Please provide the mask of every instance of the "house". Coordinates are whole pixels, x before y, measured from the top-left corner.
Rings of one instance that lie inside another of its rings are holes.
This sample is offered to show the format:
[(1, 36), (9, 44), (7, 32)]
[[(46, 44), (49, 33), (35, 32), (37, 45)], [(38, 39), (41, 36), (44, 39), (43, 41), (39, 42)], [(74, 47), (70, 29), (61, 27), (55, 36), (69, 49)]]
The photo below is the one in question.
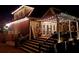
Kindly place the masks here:
[[(54, 34), (54, 32), (58, 32), (59, 33), (58, 36), (60, 42), (61, 38), (60, 32), (70, 32), (70, 38), (72, 38), (71, 32), (78, 31), (78, 23), (76, 23), (77, 22), (76, 19), (78, 18), (75, 17), (62, 12), (60, 10), (53, 8), (49, 8), (45, 14), (43, 14), (43, 16), (39, 18), (36, 17), (32, 17), (31, 15), (33, 12), (35, 8), (33, 7), (27, 6), (23, 5), (25, 6), (21, 6), (13, 12), (12, 13), (13, 17), (14, 16), (13, 22), (6, 24), (6, 25), (10, 31), (8, 29), (8, 33), (10, 34), (13, 33), (13, 37), (15, 37), (19, 35), (20, 34), (29, 36), (29, 40), (31, 40), (33, 36), (33, 39), (40, 38), (48, 39), (51, 35), (52, 34)], [(75, 22), (75, 25), (74, 24)]]

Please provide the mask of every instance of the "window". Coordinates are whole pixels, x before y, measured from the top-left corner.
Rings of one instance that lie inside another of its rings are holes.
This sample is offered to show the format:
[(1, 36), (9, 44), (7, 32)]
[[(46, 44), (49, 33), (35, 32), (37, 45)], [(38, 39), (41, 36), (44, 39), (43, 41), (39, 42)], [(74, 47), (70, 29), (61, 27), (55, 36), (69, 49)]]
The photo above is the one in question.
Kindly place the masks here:
[(52, 33), (52, 25), (50, 25), (50, 30)]
[(55, 25), (53, 25), (53, 29), (55, 32)]
[(43, 34), (45, 34), (45, 25), (43, 25)]
[(47, 34), (49, 34), (49, 25), (47, 25)]

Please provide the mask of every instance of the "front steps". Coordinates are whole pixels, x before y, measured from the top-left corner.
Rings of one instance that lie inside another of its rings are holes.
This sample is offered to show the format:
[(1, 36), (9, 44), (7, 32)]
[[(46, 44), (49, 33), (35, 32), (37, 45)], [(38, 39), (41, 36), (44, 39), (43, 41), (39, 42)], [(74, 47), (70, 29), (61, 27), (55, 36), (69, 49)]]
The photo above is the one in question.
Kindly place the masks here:
[(26, 52), (29, 53), (35, 53), (44, 52), (48, 52), (48, 50), (52, 47), (53, 47), (54, 42), (53, 39), (49, 39), (47, 40), (43, 39), (39, 39), (37, 40), (30, 40), (23, 44), (20, 48)]
[(21, 49), (28, 53), (71, 53), (76, 52), (74, 53), (79, 53), (79, 41), (76, 41), (75, 43), (75, 40), (73, 45), (73, 41), (71, 42), (67, 41), (65, 45), (65, 42), (58, 43), (54, 43), (56, 42), (52, 39), (49, 39), (45, 41), (43, 40), (37, 39), (39, 40), (30, 40), (24, 43), (20, 48)]

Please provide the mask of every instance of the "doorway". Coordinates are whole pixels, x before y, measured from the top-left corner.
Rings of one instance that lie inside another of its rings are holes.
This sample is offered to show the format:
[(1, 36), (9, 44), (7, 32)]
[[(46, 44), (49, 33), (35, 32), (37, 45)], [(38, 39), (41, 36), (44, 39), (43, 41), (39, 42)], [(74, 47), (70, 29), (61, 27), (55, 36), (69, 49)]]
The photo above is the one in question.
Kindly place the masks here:
[(51, 34), (53, 34), (56, 30), (57, 32), (57, 23), (48, 21), (49, 22), (45, 21), (43, 22), (41, 22), (41, 27), (42, 33), (41, 37), (46, 37), (46, 38), (51, 36)]

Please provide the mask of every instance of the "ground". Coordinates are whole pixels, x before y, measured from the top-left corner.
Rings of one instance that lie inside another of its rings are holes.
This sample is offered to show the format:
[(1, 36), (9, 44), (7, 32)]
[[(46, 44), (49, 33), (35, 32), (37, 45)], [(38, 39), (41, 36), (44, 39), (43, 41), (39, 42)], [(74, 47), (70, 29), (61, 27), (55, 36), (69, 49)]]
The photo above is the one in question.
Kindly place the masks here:
[(21, 49), (13, 47), (14, 46), (9, 46), (5, 44), (1, 43), (0, 44), (0, 53), (23, 53), (25, 52), (21, 50)]

